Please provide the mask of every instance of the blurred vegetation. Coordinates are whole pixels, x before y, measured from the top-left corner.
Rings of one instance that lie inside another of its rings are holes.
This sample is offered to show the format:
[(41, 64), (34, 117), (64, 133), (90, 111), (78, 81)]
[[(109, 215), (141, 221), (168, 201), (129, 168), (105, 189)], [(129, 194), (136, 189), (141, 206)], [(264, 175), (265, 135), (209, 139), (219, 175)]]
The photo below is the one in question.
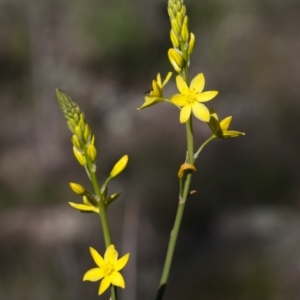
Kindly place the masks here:
[[(137, 236), (136, 267), (131, 265), (128, 288), (121, 294), (123, 300), (153, 299), (157, 285), (178, 196), (176, 172), (185, 155), (184, 128), (178, 123), (178, 111), (163, 105), (144, 111), (136, 111), (157, 72), (165, 74), (171, 69), (166, 58), (169, 45), (169, 24), (165, 1), (117, 1), (1, 0), (0, 5), (0, 140), (0, 226), (0, 299), (26, 300), (71, 299), (98, 299), (96, 286), (82, 283), (82, 275), (91, 265), (87, 246), (104, 247), (95, 230), (96, 219), (69, 209), (67, 201), (77, 201), (67, 185), (70, 180), (88, 185), (88, 181), (72, 155), (69, 133), (54, 96), (55, 87), (63, 89), (81, 106), (96, 135), (99, 151), (98, 168), (104, 178), (116, 160), (127, 152), (130, 157), (130, 167), (116, 182), (112, 189), (126, 191), (109, 212), (109, 218), (113, 220), (113, 235), (120, 247), (129, 231)], [(298, 0), (186, 1), (192, 31), (197, 35), (192, 72), (205, 72), (208, 89), (218, 89), (220, 94), (213, 103), (221, 118), (233, 114), (232, 128), (247, 132), (244, 139), (213, 142), (200, 156), (192, 187), (198, 192), (188, 202), (166, 299), (248, 300), (267, 299), (300, 299), (299, 283), (300, 239), (298, 235), (300, 184), (299, 160), (300, 72), (299, 50), (300, 6)], [(200, 144), (209, 131), (203, 124), (198, 124), (194, 129)], [(125, 222), (135, 218), (138, 226)], [(123, 253), (135, 250), (133, 245), (125, 249)], [(131, 277), (136, 270), (138, 277)]]

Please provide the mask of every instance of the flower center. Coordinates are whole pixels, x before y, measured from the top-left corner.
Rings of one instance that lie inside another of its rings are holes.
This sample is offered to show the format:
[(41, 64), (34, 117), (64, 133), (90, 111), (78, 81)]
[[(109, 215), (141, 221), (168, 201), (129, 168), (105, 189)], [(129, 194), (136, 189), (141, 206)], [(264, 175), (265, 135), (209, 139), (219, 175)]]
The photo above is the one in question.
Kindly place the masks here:
[(105, 275), (108, 276), (114, 271), (114, 267), (111, 263), (107, 262), (103, 267)]
[(188, 94), (186, 96), (187, 101), (191, 103), (194, 103), (192, 102), (197, 101), (196, 94), (193, 90), (190, 90)]

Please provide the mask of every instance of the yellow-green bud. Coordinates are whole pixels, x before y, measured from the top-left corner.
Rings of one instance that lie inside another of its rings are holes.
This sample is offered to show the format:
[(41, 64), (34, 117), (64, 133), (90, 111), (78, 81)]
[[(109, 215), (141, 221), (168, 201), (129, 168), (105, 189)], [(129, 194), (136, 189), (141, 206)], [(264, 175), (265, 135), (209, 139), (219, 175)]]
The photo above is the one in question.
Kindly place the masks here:
[(83, 129), (85, 122), (83, 113), (80, 114), (80, 119), (78, 125), (79, 125), (81, 129)]
[(81, 148), (81, 145), (79, 140), (75, 134), (72, 136), (72, 142), (75, 147), (80, 148)]
[(186, 8), (187, 7), (183, 6), (181, 12), (182, 15), (186, 15)]
[(75, 131), (75, 127), (78, 125), (71, 119), (70, 118), (67, 122), (67, 124), (71, 132), (74, 133)]
[(74, 193), (75, 193), (82, 196), (83, 195), (84, 195), (86, 190), (85, 189), (84, 187), (79, 184), (75, 183), (71, 183), (73, 182), (69, 183), (70, 187)]
[(175, 18), (175, 16), (172, 9), (170, 8), (168, 8), (168, 12), (169, 16), (171, 19)]
[(84, 133), (83, 132), (84, 141), (89, 141), (91, 134), (91, 130), (88, 124), (85, 124)]
[(179, 11), (182, 9), (182, 4), (179, 0), (176, 4), (176, 8), (178, 12)]
[(186, 42), (188, 41), (189, 37), (189, 33), (188, 28), (186, 24), (183, 24), (181, 31), (181, 36), (183, 41)]
[(83, 134), (83, 133), (80, 127), (78, 126), (76, 126), (75, 129), (75, 133), (79, 140), (82, 140)]
[(176, 21), (179, 27), (180, 29), (181, 27), (183, 22), (183, 18), (181, 14), (179, 12), (176, 16)]
[(190, 33), (190, 40), (188, 45), (188, 49), (187, 51), (188, 55), (191, 55), (193, 51), (195, 43), (195, 35), (192, 33)]
[(176, 19), (172, 19), (171, 22), (171, 26), (174, 31), (177, 35), (180, 35), (180, 29), (179, 27)]
[(170, 38), (174, 48), (178, 48), (179, 46), (179, 41), (177, 36), (173, 29), (171, 29), (170, 34)]
[(168, 55), (169, 59), (176, 72), (180, 73), (184, 65), (184, 61), (181, 55), (175, 49), (171, 48), (170, 50), (169, 48)]
[(112, 170), (110, 174), (110, 177), (113, 178), (117, 176), (126, 168), (128, 161), (128, 155), (124, 155), (115, 165)]
[(89, 144), (89, 146), (87, 148), (87, 154), (93, 163), (96, 159), (97, 153), (97, 151), (94, 145), (93, 144)]
[(73, 147), (73, 151), (75, 156), (78, 161), (82, 166), (86, 166), (87, 164), (87, 162), (85, 157), (74, 145)]

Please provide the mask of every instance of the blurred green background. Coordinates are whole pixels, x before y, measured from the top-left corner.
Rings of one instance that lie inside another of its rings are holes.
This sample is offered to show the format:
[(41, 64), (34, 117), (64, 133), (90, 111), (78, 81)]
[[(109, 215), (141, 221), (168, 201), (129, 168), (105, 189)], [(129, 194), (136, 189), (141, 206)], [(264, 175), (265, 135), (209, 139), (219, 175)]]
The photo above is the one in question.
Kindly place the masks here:
[[(82, 275), (94, 266), (87, 247), (93, 246), (103, 253), (104, 247), (97, 215), (81, 214), (68, 206), (67, 201), (82, 201), (68, 188), (68, 182), (79, 182), (88, 187), (89, 183), (85, 173), (73, 158), (69, 132), (54, 95), (55, 87), (64, 90), (81, 106), (97, 139), (99, 173), (102, 181), (117, 160), (126, 153), (131, 157), (128, 169), (111, 184), (111, 192), (123, 192), (122, 196), (108, 211), (114, 242), (121, 255), (130, 252), (132, 257), (124, 272), (127, 288), (119, 293), (122, 300), (154, 299), (178, 200), (177, 170), (185, 157), (185, 127), (179, 123), (178, 109), (163, 104), (141, 111), (135, 110), (144, 102), (143, 93), (150, 88), (152, 80), (159, 71), (164, 76), (171, 68), (167, 58), (170, 26), (166, 10), (167, 1), (99, 0), (0, 0), (0, 9), (0, 175), (0, 300), (68, 300), (97, 299), (98, 283), (82, 283)], [(198, 192), (188, 201), (165, 299), (246, 300), (300, 300), (300, 190), (299, 159), (300, 137), (299, 131), (300, 103), (300, 2), (296, 0), (188, 0), (186, 4), (190, 22), (190, 30), (196, 34), (196, 45), (191, 64), (191, 76), (204, 71), (207, 90), (216, 89), (221, 93), (208, 106), (213, 105), (221, 118), (233, 115), (232, 129), (246, 132), (246, 138), (214, 141), (202, 152), (191, 187)], [(205, 123), (195, 122), (196, 146), (210, 134)], [(166, 96), (176, 92), (174, 81), (166, 87)], [(108, 299), (108, 293), (100, 299)]]

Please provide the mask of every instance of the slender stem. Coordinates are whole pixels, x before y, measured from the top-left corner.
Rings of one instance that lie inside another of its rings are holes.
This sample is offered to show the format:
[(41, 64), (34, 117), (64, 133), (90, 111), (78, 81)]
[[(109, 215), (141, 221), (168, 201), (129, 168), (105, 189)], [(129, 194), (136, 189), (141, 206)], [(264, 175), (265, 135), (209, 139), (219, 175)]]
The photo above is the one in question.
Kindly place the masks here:
[[(161, 300), (163, 297), (165, 289), (168, 279), (175, 248), (178, 235), (186, 202), (189, 190), (192, 177), (192, 173), (190, 171), (184, 178), (182, 181), (180, 178), (180, 193), (178, 207), (173, 228), (170, 237), (166, 257), (162, 274), (157, 294), (156, 300)], [(194, 147), (193, 136), (192, 121), (192, 117), (186, 122), (187, 141), (188, 155), (189, 163), (192, 164), (194, 163)]]
[[(104, 238), (106, 248), (112, 244), (111, 239), (110, 231), (107, 217), (106, 213), (106, 209), (104, 201), (103, 195), (100, 188), (94, 168), (93, 164), (88, 157), (89, 156), (86, 156), (87, 160), (87, 166), (90, 178), (91, 181), (96, 195), (97, 195), (99, 199), (98, 203), (99, 209), (99, 214), (102, 226), (102, 227)], [(117, 289), (113, 284), (111, 287), (111, 298), (112, 300), (116, 300), (118, 299), (117, 294)]]
[(91, 181), (95, 192), (96, 194), (99, 198), (98, 204), (99, 208), (99, 214), (101, 221), (103, 232), (106, 249), (110, 244), (111, 246), (111, 237), (109, 228), (108, 221), (106, 213), (106, 210), (103, 197), (97, 180), (96, 175), (94, 172), (90, 172)]
[(209, 142), (216, 138), (215, 136), (212, 136), (209, 138), (202, 144), (194, 155), (194, 160), (196, 160), (203, 149)]

